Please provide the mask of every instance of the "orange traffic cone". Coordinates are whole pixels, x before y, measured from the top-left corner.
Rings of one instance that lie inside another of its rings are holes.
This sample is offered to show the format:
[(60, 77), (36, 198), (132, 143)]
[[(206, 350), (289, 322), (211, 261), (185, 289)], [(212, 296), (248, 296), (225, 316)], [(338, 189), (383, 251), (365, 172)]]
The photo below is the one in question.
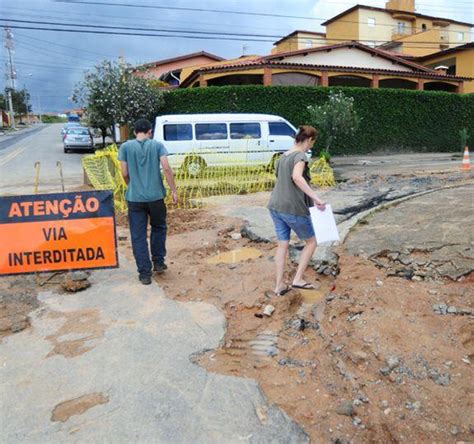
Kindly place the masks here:
[(466, 145), (464, 152), (464, 154), (462, 162), (462, 170), (470, 170), (471, 168), (470, 160), (469, 151), (468, 147)]

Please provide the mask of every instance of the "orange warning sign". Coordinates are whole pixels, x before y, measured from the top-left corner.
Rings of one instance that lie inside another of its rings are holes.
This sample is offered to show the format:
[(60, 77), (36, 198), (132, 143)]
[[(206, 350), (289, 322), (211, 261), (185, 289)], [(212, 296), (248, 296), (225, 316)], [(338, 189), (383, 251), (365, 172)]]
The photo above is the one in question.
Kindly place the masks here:
[(113, 196), (112, 191), (95, 191), (91, 192), (50, 194), (27, 196), (0, 197), (0, 275), (18, 274), (51, 271), (118, 267)]

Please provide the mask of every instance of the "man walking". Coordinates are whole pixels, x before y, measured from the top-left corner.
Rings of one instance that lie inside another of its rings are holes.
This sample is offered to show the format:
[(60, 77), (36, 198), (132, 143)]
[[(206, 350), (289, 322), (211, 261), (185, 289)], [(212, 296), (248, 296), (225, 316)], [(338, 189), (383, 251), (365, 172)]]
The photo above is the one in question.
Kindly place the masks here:
[[(151, 284), (152, 268), (159, 274), (163, 273), (167, 268), (165, 261), (166, 252), (167, 214), (165, 202), (166, 191), (163, 184), (160, 168), (160, 163), (172, 193), (173, 201), (177, 204), (178, 199), (174, 175), (167, 158), (167, 152), (163, 144), (151, 139), (152, 131), (152, 124), (146, 119), (138, 119), (133, 126), (136, 139), (127, 141), (121, 145), (118, 158), (121, 162), (121, 168), (123, 176), (128, 185), (126, 196), (133, 253), (136, 261), (140, 282), (145, 285)], [(151, 261), (148, 245), (147, 234), (148, 220), (150, 220), (151, 230), (150, 242), (151, 250)]]

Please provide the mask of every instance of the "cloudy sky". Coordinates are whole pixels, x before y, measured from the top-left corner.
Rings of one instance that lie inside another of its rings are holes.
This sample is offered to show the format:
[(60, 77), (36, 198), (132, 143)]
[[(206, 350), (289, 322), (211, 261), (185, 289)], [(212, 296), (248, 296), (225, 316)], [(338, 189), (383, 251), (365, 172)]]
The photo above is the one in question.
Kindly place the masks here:
[[(152, 37), (78, 33), (31, 29), (13, 29), (15, 49), (14, 58), (17, 74), (17, 88), (26, 87), (32, 94), (32, 103), (35, 111), (61, 112), (75, 106), (69, 99), (75, 84), (81, 80), (85, 71), (104, 59), (116, 59), (122, 54), (130, 64), (138, 64), (203, 50), (228, 58), (234, 58), (244, 54), (266, 54), (270, 52), (273, 42), (296, 29), (324, 31), (320, 24), (327, 19), (354, 5), (356, 1), (348, 0), (202, 0), (198, 2), (191, 0), (0, 0), (0, 24), (25, 28), (52, 28), (82, 29), (71, 25), (93, 25), (98, 27), (85, 29), (106, 32), (127, 32), (131, 34), (151, 29), (156, 33), (170, 35)], [(474, 22), (474, 9), (470, 0), (417, 0), (417, 12), (469, 22)], [(2, 91), (6, 85), (5, 74), (6, 50), (3, 43), (0, 58)], [(361, 4), (383, 7), (385, 2), (381, 0), (360, 0)], [(201, 11), (178, 10), (170, 8), (201, 8)], [(101, 27), (130, 27), (134, 30), (120, 30)], [(220, 32), (228, 35), (212, 35), (205, 32)], [(221, 11), (235, 11), (239, 13), (235, 14)], [(2, 29), (2, 41), (5, 34)], [(79, 4), (86, 1), (90, 4)]]

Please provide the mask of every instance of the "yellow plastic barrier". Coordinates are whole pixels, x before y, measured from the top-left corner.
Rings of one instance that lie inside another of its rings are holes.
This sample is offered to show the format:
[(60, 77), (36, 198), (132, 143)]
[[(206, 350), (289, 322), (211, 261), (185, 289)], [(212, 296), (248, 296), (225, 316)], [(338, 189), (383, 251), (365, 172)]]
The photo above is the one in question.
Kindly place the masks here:
[(120, 164), (118, 160), (118, 147), (114, 144), (99, 151), (92, 155), (83, 156), (82, 163), (83, 167), (93, 187), (98, 190), (111, 189), (114, 191), (115, 206), (117, 210), (124, 211), (127, 205), (125, 199), (126, 184), (121, 173)]
[(312, 163), (310, 167), (311, 175), (311, 183), (320, 187), (331, 187), (336, 185), (333, 169), (329, 165), (325, 158), (319, 158), (318, 160)]
[[(213, 163), (218, 166), (208, 166), (204, 160), (205, 154), (201, 153), (187, 154), (178, 160), (174, 155), (171, 163), (175, 166), (174, 170), (179, 199), (178, 208), (193, 208), (202, 206), (204, 197), (214, 196), (252, 193), (271, 190), (275, 183), (275, 173), (271, 166), (262, 164), (247, 158), (238, 158), (227, 153), (213, 153)], [(82, 162), (85, 171), (93, 187), (97, 189), (114, 189), (116, 208), (120, 211), (126, 210), (126, 202), (125, 197), (126, 185), (121, 173), (117, 145), (111, 145), (105, 149), (84, 157)], [(312, 183), (319, 186), (335, 186), (334, 174), (331, 168), (324, 159), (320, 159), (311, 165)], [(171, 196), (168, 191), (166, 201), (168, 205), (173, 206)]]

